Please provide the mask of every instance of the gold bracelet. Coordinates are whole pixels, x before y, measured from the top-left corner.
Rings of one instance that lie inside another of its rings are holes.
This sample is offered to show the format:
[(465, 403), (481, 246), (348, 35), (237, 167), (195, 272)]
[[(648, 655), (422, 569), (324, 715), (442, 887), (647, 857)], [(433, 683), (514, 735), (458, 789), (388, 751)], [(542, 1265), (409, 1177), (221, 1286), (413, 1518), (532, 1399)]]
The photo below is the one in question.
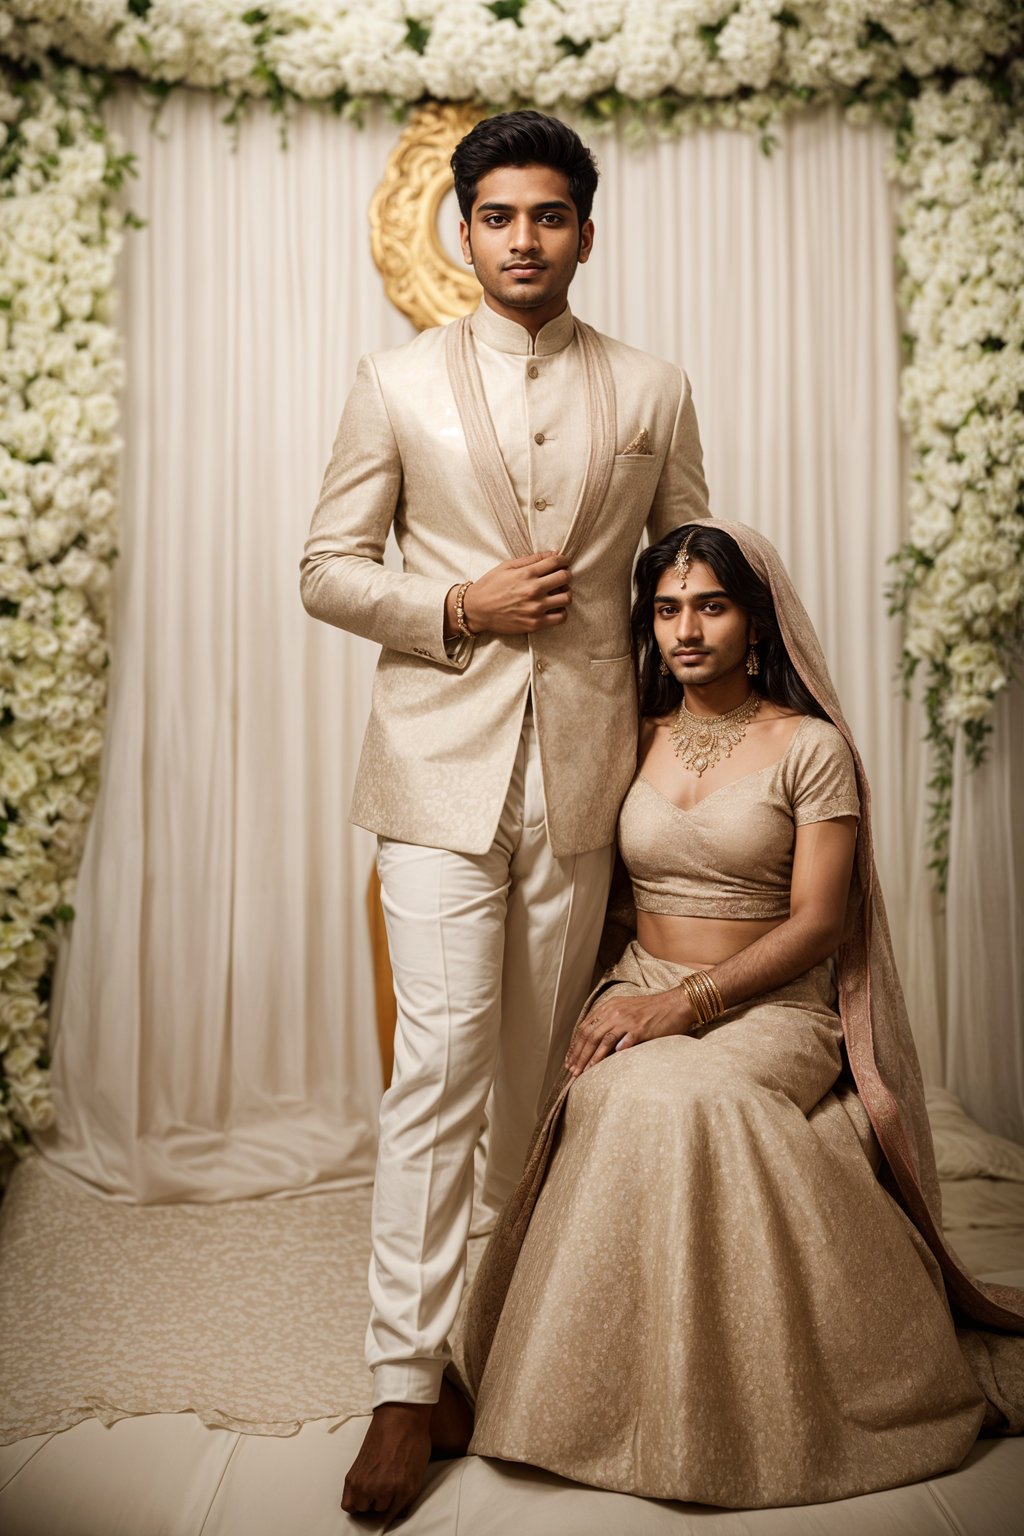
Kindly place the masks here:
[(707, 1022), (711, 1022), (725, 1012), (724, 1004), (719, 989), (710, 974), (706, 972), (696, 972), (694, 978), (704, 997), (706, 1006)]
[(704, 1027), (711, 1022), (714, 1012), (714, 1005), (705, 988), (703, 973), (693, 973), (690, 979), (690, 991), (695, 1003), (695, 1010), (698, 1014), (699, 1023)]
[(727, 1011), (717, 985), (708, 972), (693, 972), (683, 977), (680, 984), (690, 1001), (699, 1026), (704, 1028)]
[(457, 630), (466, 638), (475, 638), (475, 632), (470, 629), (465, 614), (464, 602), (467, 591), (472, 584), (472, 580), (468, 580), (459, 586), (455, 599), (455, 617)]

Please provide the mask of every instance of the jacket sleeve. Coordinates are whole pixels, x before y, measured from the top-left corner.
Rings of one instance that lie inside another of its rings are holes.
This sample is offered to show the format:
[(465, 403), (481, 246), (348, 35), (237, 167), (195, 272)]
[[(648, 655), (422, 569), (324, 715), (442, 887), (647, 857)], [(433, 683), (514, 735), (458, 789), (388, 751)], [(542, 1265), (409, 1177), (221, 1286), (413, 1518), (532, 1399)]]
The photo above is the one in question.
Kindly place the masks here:
[(683, 372), (672, 436), (647, 520), (647, 531), (650, 542), (655, 542), (680, 525), (710, 516), (707, 487), (703, 472), (702, 451), (690, 384), (687, 375)]
[(364, 355), (343, 412), (300, 566), (300, 589), (304, 606), (312, 616), (396, 651), (409, 653), (461, 671), (468, 662), (473, 643), (461, 637), (444, 641), (444, 606), (451, 582), (383, 567), (383, 555), (403, 485), (401, 460), (373, 359)]

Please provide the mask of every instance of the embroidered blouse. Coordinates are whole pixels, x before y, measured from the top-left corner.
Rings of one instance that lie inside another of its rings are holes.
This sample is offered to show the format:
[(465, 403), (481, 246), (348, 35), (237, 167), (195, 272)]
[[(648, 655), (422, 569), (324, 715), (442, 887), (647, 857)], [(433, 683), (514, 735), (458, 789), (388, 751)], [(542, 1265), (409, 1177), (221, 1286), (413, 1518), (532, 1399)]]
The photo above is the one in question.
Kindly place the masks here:
[(619, 845), (632, 881), (636, 909), (659, 914), (726, 918), (783, 918), (788, 916), (796, 826), (850, 815), (859, 816), (859, 802), (852, 756), (841, 734), (831, 723), (808, 715), (801, 720), (782, 758), (712, 791), (690, 810), (679, 808), (638, 772), (626, 796), (619, 815)]

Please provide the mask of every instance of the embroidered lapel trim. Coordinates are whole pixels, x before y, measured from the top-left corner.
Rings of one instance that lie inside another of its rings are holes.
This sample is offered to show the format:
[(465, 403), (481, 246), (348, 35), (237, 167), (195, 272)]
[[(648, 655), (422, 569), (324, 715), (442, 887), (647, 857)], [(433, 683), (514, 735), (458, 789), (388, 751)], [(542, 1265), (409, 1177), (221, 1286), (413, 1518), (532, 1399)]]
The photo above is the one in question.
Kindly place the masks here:
[(473, 346), (469, 318), (465, 317), (448, 327), (446, 334), (446, 364), (471, 463), (485, 500), (512, 558), (520, 558), (533, 553), (528, 529), (501, 453), (484, 392), (482, 379)]
[(583, 361), (588, 423), (588, 448), (586, 472), (578, 505), (561, 551), (571, 565), (584, 546), (606, 498), (613, 472), (616, 443), (616, 400), (611, 372), (602, 338), (593, 328), (577, 319), (575, 325)]
[[(448, 327), (446, 335), (446, 365), (472, 466), (490, 512), (513, 559), (534, 553), (528, 527), (502, 456), (488, 406), (474, 349), (468, 316)], [(598, 332), (576, 319), (575, 329), (582, 356), (588, 427), (587, 467), (581, 492), (561, 553), (571, 562), (582, 549), (607, 495), (614, 464), (616, 437), (616, 415), (614, 387), (605, 349)]]

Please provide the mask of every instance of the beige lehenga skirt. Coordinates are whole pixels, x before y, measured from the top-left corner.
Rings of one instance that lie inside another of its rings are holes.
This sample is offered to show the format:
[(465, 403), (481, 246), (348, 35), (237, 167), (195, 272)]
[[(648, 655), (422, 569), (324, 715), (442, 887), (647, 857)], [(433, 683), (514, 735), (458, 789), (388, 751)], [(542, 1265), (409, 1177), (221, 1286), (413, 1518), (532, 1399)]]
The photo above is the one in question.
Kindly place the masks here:
[[(536, 1140), (526, 1175), (493, 1237), (467, 1308), (466, 1359), (478, 1406), (472, 1452), (536, 1465), (589, 1485), (655, 1497), (745, 1508), (832, 1500), (922, 1479), (957, 1466), (977, 1436), (984, 1405), (960, 1351), (937, 1272), (913, 1228), (876, 1178), (867, 1150), (869, 1128), (858, 1100), (840, 1084), (842, 1033), (826, 965), (784, 988), (737, 1008), (702, 1033), (659, 1040), (623, 1051), (561, 1086)], [(656, 960), (633, 942), (608, 980), (629, 993), (671, 988), (688, 968)]]

